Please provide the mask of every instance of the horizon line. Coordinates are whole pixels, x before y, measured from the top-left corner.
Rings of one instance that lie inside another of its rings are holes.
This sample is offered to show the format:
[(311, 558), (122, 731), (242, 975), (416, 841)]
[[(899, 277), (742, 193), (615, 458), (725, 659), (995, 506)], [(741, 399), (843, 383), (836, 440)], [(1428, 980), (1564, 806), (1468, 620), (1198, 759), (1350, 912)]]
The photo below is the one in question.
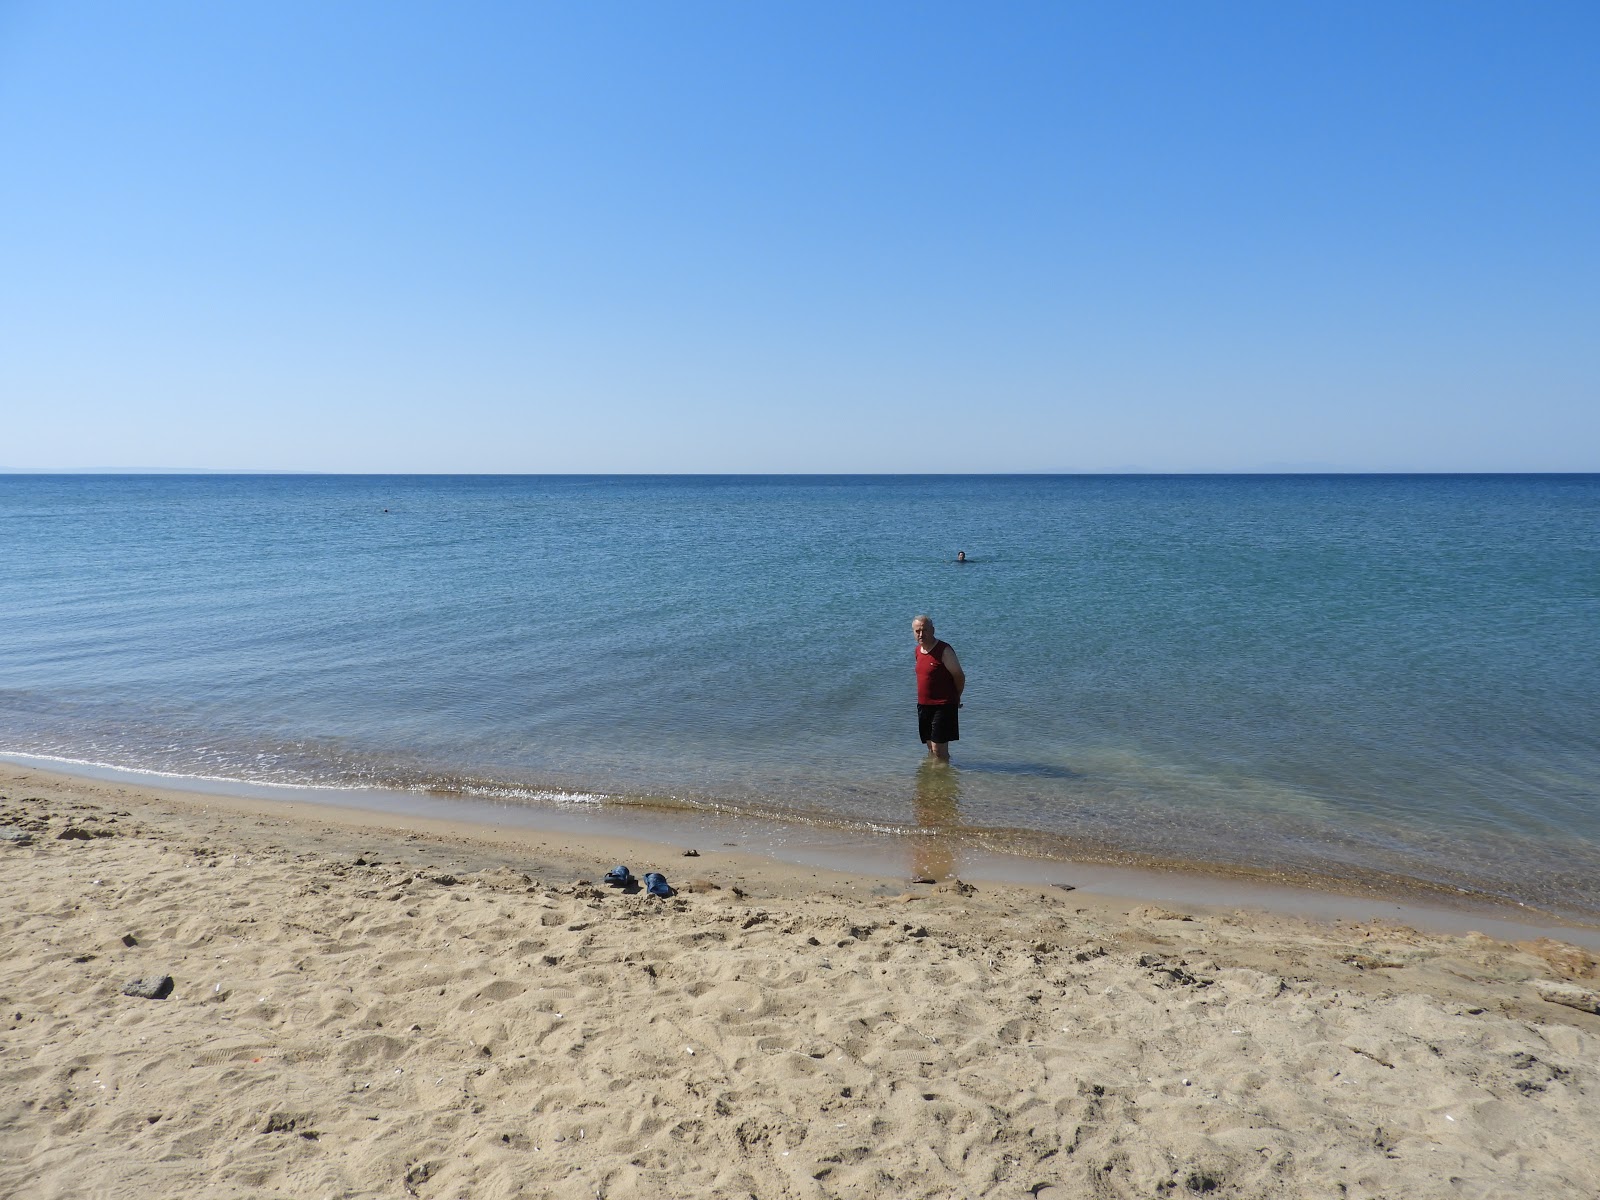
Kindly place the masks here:
[(532, 471), (366, 470), (362, 471), (234, 468), (99, 467), (93, 468), (56, 467), (42, 468), (0, 466), (0, 475), (124, 477), (128, 476), (363, 477), (512, 478), (595, 478), (602, 477), (665, 478), (917, 477), (1048, 477), (1071, 476), (1102, 477), (1152, 476), (1157, 477), (1219, 476), (1318, 476), (1587, 475), (1600, 474), (1600, 468), (1585, 470), (1541, 469), (1425, 469), (1301, 467), (1218, 468), (1171, 470), (1131, 467), (1098, 470), (1080, 469), (974, 471), (835, 471)]

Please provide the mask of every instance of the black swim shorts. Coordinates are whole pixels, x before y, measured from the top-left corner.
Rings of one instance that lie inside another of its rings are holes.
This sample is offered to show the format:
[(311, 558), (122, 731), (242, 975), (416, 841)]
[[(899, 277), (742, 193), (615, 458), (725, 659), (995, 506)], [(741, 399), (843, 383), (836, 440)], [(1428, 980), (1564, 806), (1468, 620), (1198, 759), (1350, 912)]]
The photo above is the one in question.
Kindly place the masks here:
[(936, 705), (918, 704), (919, 741), (945, 743), (959, 740), (958, 706), (954, 704)]

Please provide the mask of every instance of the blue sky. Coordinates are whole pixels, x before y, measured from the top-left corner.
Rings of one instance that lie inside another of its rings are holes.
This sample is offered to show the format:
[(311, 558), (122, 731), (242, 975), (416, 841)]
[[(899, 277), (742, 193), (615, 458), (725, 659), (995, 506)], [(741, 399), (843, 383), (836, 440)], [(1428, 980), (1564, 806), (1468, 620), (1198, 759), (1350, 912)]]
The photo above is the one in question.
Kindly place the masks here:
[(0, 3), (0, 466), (507, 472), (647, 471), (1590, 470), (1600, 467), (1600, 10), (1594, 3), (507, 3)]

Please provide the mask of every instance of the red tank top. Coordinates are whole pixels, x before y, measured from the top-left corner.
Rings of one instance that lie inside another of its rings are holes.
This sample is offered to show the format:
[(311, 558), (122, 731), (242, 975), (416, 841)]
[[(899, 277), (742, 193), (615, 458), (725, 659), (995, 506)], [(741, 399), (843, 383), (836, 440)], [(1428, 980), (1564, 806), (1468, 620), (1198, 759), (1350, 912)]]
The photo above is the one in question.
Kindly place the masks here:
[(914, 648), (917, 683), (917, 704), (944, 705), (956, 702), (958, 695), (954, 677), (942, 661), (942, 654), (948, 645), (942, 641), (937, 641), (931, 651), (925, 653), (920, 645)]

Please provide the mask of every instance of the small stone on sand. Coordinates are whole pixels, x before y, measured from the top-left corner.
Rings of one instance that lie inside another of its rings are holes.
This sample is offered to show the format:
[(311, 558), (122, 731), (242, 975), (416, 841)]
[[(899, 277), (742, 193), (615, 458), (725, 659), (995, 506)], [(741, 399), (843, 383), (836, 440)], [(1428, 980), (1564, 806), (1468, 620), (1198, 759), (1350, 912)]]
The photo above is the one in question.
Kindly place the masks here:
[(170, 975), (156, 974), (133, 980), (124, 985), (122, 991), (123, 995), (149, 999), (165, 999), (173, 992), (174, 980)]

